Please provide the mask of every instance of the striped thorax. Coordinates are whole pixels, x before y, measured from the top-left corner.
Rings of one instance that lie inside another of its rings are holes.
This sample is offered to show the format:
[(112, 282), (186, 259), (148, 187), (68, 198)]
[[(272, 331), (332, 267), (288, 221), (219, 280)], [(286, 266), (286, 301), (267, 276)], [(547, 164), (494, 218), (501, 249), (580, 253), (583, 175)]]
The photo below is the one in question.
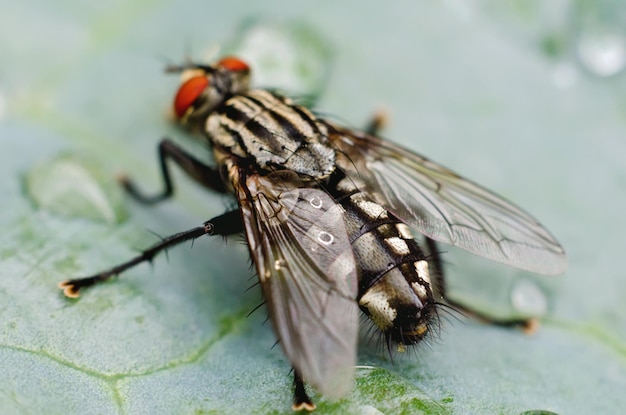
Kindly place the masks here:
[(249, 78), (249, 67), (236, 58), (224, 58), (214, 66), (190, 68), (182, 74), (187, 79), (180, 89), (175, 100), (175, 109), (183, 124), (193, 129), (201, 129), (217, 151), (222, 151), (247, 161), (250, 167), (263, 171), (280, 170), (290, 170), (315, 179), (325, 178), (335, 170), (335, 152), (328, 144), (326, 125), (321, 122), (305, 107), (294, 105), (289, 99), (265, 90), (248, 90)]
[(290, 170), (309, 177), (319, 179), (327, 177), (335, 168), (335, 152), (327, 143), (327, 133), (325, 125), (319, 122), (306, 108), (294, 105), (288, 99), (265, 90), (253, 90), (230, 97), (206, 119), (206, 132), (212, 141), (213, 145), (241, 158), (251, 159), (256, 167), (266, 171), (280, 169)]

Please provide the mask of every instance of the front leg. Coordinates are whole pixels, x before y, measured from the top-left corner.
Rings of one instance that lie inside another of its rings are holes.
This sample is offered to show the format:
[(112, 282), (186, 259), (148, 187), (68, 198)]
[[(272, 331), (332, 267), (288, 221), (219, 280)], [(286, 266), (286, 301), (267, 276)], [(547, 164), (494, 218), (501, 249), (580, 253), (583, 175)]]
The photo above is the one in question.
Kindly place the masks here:
[(220, 235), (224, 236), (242, 232), (243, 226), (240, 215), (239, 209), (225, 213), (206, 222), (201, 226), (163, 238), (161, 241), (148, 248), (135, 257), (123, 263), (104, 271), (85, 278), (66, 280), (58, 284), (59, 288), (63, 290), (65, 295), (70, 298), (78, 298), (80, 294), (80, 289), (91, 286), (104, 281), (125, 271), (141, 263), (152, 261), (155, 256), (161, 252), (169, 248), (189, 240), (193, 240), (204, 235)]
[(170, 140), (165, 139), (160, 142), (158, 149), (160, 166), (164, 185), (163, 191), (155, 195), (147, 196), (138, 190), (137, 186), (128, 178), (124, 176), (120, 179), (121, 183), (129, 194), (138, 201), (145, 204), (152, 205), (167, 199), (173, 195), (173, 186), (167, 160), (171, 159), (178, 165), (192, 178), (201, 185), (213, 190), (224, 193), (226, 190), (220, 174), (215, 168), (205, 164)]

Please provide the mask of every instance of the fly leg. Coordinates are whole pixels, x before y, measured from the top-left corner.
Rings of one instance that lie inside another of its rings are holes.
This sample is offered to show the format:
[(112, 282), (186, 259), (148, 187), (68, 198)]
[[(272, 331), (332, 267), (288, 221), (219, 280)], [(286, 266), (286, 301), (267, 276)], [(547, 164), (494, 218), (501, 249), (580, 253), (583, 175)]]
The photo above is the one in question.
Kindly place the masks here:
[(430, 264), (433, 268), (435, 291), (444, 299), (446, 303), (462, 313), (470, 316), (484, 322), (495, 325), (507, 327), (519, 327), (526, 332), (533, 332), (537, 326), (537, 320), (533, 318), (527, 319), (497, 319), (480, 312), (471, 309), (451, 299), (447, 296), (444, 272), (440, 254), (436, 242), (426, 236), (425, 240), (430, 254)]
[[(193, 240), (204, 235), (228, 235), (243, 232), (243, 227), (238, 209), (213, 218), (201, 226), (169, 236), (148, 248), (132, 259), (102, 272), (84, 278), (62, 281), (59, 286), (67, 297), (77, 298), (81, 288), (88, 287), (117, 275), (143, 262), (149, 262), (162, 251), (186, 241)], [(217, 170), (205, 164), (169, 140), (165, 139), (159, 143), (159, 159), (164, 185), (163, 191), (157, 195), (147, 196), (140, 192), (132, 181), (124, 176), (121, 180), (122, 184), (129, 194), (141, 203), (148, 204), (154, 204), (169, 198), (174, 192), (167, 160), (171, 159), (177, 164), (193, 179), (207, 188), (222, 192), (226, 191), (221, 176)]]
[(435, 274), (433, 280), (434, 284), (433, 291), (440, 297), (448, 302), (447, 297), (443, 265), (441, 259), (441, 254), (435, 241), (432, 238), (424, 237), (429, 253), (429, 265), (432, 269), (431, 275)]
[(102, 272), (83, 278), (62, 281), (58, 286), (63, 290), (65, 295), (70, 298), (78, 298), (80, 289), (105, 281), (135, 266), (144, 262), (151, 262), (156, 255), (167, 249), (186, 241), (193, 240), (204, 235), (214, 236), (215, 235), (220, 235), (224, 236), (242, 232), (243, 226), (240, 215), (240, 211), (238, 210), (229, 211), (206, 222), (201, 226), (166, 237), (159, 242), (146, 249), (135, 257), (123, 263)]
[(303, 380), (301, 376), (298, 371), (294, 367), (294, 399), (292, 407), (293, 411), (300, 411), (304, 410), (310, 412), (315, 410), (316, 406), (311, 400), (306, 392)]
[(218, 170), (205, 164), (190, 154), (168, 139), (163, 139), (159, 145), (158, 150), (160, 166), (163, 179), (164, 188), (162, 192), (154, 195), (148, 196), (139, 191), (136, 185), (128, 178), (123, 176), (120, 180), (126, 191), (136, 200), (144, 204), (152, 205), (167, 199), (173, 195), (173, 186), (167, 160), (170, 159), (180, 166), (190, 177), (200, 184), (213, 190), (224, 193), (226, 190), (221, 176)]

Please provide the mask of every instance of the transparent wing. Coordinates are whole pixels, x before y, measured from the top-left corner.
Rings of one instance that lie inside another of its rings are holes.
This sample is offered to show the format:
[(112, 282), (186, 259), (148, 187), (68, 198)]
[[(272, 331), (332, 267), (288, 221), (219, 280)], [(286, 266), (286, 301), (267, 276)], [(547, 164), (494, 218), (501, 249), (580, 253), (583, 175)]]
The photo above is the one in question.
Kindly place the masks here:
[(564, 250), (556, 240), (537, 220), (517, 206), (490, 191), (423, 157), (393, 143), (358, 132), (338, 129), (329, 137), (342, 154), (339, 162), (344, 169), (351, 170), (362, 179), (379, 202), (408, 224), (432, 239), (460, 247), (478, 255), (525, 270), (550, 275), (565, 271), (567, 264)]
[(254, 175), (245, 179), (245, 186), (238, 186), (238, 196), (250, 251), (256, 266), (273, 325), (281, 346), (294, 367), (300, 372), (305, 381), (327, 396), (339, 398), (351, 390), (356, 357), (358, 325), (358, 309), (356, 301), (358, 285), (354, 256), (344, 223), (342, 210), (326, 192), (316, 188), (307, 188), (289, 172), (277, 172), (264, 177)]

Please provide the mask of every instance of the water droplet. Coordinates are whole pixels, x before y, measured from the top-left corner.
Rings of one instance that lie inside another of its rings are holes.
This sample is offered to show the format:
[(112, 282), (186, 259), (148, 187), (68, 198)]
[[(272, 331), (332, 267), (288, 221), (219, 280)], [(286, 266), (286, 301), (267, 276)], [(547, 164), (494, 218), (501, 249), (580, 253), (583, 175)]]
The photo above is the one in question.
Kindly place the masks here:
[(511, 292), (511, 301), (514, 308), (517, 312), (523, 315), (542, 316), (547, 313), (548, 303), (545, 293), (532, 281), (525, 279), (520, 279), (514, 283)]
[(325, 231), (321, 231), (318, 235), (318, 241), (325, 245), (331, 245), (334, 240), (334, 236), (331, 234)]
[(61, 155), (32, 168), (26, 176), (26, 191), (35, 204), (44, 209), (57, 214), (73, 217), (80, 217), (103, 221), (110, 223), (119, 223), (126, 219), (127, 212), (124, 206), (121, 188), (115, 181), (113, 175), (100, 169), (97, 162), (72, 155)]
[(332, 58), (332, 51), (319, 33), (305, 24), (279, 23), (259, 19), (246, 22), (241, 28), (234, 41), (225, 46), (225, 54), (231, 54), (241, 57), (247, 61), (250, 66), (256, 69), (255, 82), (261, 85), (271, 85), (280, 90), (287, 90), (296, 96), (306, 96), (315, 99), (326, 84)]
[(312, 198), (311, 198), (309, 202), (310, 202), (311, 206), (317, 209), (319, 209), (321, 208), (323, 204), (322, 200), (318, 197), (314, 197)]
[(584, 34), (579, 37), (577, 48), (580, 61), (583, 66), (595, 75), (602, 76), (612, 76), (622, 71), (626, 65), (626, 41), (622, 35), (606, 33), (604, 34)]
[(277, 271), (282, 269), (286, 267), (287, 264), (285, 260), (283, 259), (277, 259), (276, 261), (275, 259), (274, 267)]

